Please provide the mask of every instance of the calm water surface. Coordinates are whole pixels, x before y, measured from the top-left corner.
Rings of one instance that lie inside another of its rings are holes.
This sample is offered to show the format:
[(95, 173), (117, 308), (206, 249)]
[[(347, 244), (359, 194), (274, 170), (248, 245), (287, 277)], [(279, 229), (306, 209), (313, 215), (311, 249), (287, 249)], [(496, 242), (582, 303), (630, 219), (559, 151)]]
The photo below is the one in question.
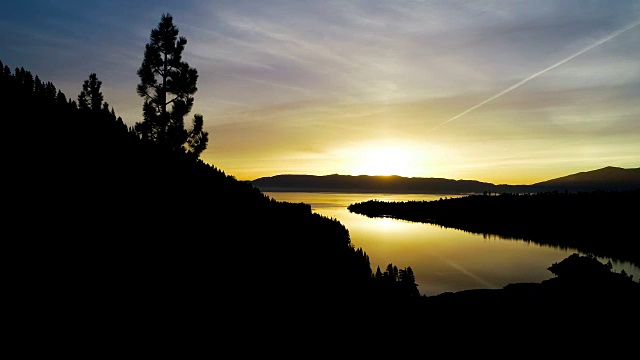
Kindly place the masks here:
[[(454, 197), (460, 195), (399, 194), (308, 193), (302, 192), (263, 192), (275, 200), (309, 204), (314, 212), (339, 221), (349, 230), (351, 241), (356, 248), (361, 248), (368, 254), (374, 273), (378, 265), (383, 272), (389, 263), (401, 268), (411, 267), (414, 272), (420, 293), (429, 296), (451, 291), (484, 288), (501, 288), (510, 283), (525, 282), (540, 282), (555, 276), (546, 268), (578, 251), (574, 249), (563, 249), (539, 245), (520, 240), (509, 240), (432, 225), (385, 218), (371, 218), (349, 212), (346, 207), (353, 203), (375, 199), (383, 201), (434, 200), (446, 197)], [(612, 260), (615, 271), (625, 270), (636, 282), (640, 277), (640, 268)], [(599, 259), (605, 263), (610, 259)]]

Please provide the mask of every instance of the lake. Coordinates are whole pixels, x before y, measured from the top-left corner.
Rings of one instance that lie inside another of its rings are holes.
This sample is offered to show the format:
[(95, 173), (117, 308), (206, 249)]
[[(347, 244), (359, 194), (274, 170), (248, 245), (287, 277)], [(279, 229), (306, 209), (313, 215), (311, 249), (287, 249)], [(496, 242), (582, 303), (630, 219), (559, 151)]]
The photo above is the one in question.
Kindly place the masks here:
[[(546, 268), (576, 252), (583, 254), (576, 250), (540, 245), (521, 240), (503, 239), (497, 236), (488, 236), (430, 224), (417, 223), (387, 218), (372, 218), (349, 212), (346, 207), (353, 203), (376, 199), (381, 201), (436, 200), (447, 197), (456, 197), (461, 195), (423, 194), (389, 194), (282, 192), (263, 192), (270, 197), (280, 201), (309, 204), (314, 212), (327, 217), (336, 219), (349, 230), (352, 244), (357, 248), (362, 248), (370, 258), (371, 268), (375, 272), (378, 265), (383, 272), (389, 263), (401, 268), (412, 267), (421, 294), (431, 296), (445, 292), (484, 288), (497, 289), (511, 283), (528, 282), (540, 282), (555, 276)], [(614, 259), (598, 258), (604, 263), (611, 259), (615, 272), (623, 270), (633, 276), (634, 282), (640, 280), (640, 268), (625, 262), (619, 262)]]

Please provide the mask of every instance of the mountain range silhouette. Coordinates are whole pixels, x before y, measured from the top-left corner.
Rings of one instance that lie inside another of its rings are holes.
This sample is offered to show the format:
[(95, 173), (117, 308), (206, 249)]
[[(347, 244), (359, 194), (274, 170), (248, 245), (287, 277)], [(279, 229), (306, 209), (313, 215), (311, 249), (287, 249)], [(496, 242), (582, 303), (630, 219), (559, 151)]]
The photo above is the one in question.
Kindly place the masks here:
[(286, 174), (255, 179), (251, 183), (262, 191), (272, 192), (285, 191), (318, 192), (386, 193), (422, 193), (445, 194), (462, 194), (490, 192), (497, 193), (530, 193), (552, 191), (628, 191), (640, 188), (640, 168), (624, 168), (609, 166), (598, 169), (577, 173), (536, 183), (519, 185), (496, 184), (474, 180), (460, 180), (426, 177), (378, 176), (361, 175), (357, 176), (332, 174), (323, 176)]

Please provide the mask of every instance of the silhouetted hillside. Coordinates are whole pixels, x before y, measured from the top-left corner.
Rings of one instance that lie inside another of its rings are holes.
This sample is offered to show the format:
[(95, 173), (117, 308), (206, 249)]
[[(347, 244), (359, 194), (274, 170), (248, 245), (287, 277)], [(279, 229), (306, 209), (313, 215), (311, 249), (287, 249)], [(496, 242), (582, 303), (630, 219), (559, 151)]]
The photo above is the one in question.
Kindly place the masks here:
[[(11, 243), (13, 261), (21, 264), (25, 280), (21, 285), (55, 298), (71, 294), (119, 304), (124, 296), (135, 303), (127, 306), (145, 306), (143, 312), (157, 311), (172, 302), (183, 303), (186, 298), (193, 307), (184, 308), (188, 312), (213, 304), (235, 306), (251, 298), (255, 302), (244, 311), (252, 311), (267, 306), (273, 310), (311, 299), (329, 304), (375, 297), (375, 293), (393, 291), (376, 285), (366, 253), (351, 244), (348, 230), (336, 220), (312, 213), (309, 205), (278, 202), (266, 196), (248, 182), (240, 181), (188, 154), (165, 149), (143, 140), (106, 106), (98, 110), (83, 110), (50, 83), (45, 83), (22, 67), (12, 71), (0, 63), (0, 105), (6, 115), (8, 132), (15, 146), (5, 153), (5, 184), (11, 195), (5, 204), (11, 211), (7, 222), (20, 240)], [(92, 306), (91, 300), (77, 306)]]
[(356, 176), (334, 174), (325, 176), (305, 175), (278, 175), (270, 177), (264, 177), (253, 180), (252, 184), (263, 191), (339, 192), (360, 193), (390, 193), (465, 194), (490, 192), (495, 193), (530, 193), (555, 190), (564, 191), (591, 191), (595, 190), (622, 191), (640, 188), (640, 169), (625, 169), (608, 167), (599, 170), (571, 175), (564, 177), (534, 184), (518, 185), (495, 184), (473, 180), (456, 180), (441, 178), (430, 178), (391, 176), (368, 176), (364, 175)]

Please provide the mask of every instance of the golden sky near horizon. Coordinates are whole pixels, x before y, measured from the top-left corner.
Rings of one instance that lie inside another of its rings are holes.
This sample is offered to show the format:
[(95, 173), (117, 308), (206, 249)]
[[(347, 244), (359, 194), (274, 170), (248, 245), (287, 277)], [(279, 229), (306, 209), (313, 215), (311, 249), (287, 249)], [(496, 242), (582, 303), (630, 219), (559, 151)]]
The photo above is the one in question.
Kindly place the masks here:
[(640, 166), (640, 1), (475, 1), (229, 1), (137, 2), (115, 1), (90, 5), (75, 0), (66, 2), (28, 1), (6, 4), (0, 18), (0, 60), (12, 68), (23, 67), (46, 81), (51, 81), (70, 98), (76, 98), (86, 77), (95, 71), (102, 82), (104, 98), (130, 126), (141, 120), (142, 100), (136, 93), (138, 71), (151, 30), (157, 26), (162, 13), (171, 13), (180, 32), (188, 41), (182, 58), (199, 71), (198, 86), (193, 113), (201, 113), (211, 140), (200, 158), (242, 181), (280, 174), (393, 175), (477, 180), (501, 184), (527, 184), (607, 166), (632, 168)]

